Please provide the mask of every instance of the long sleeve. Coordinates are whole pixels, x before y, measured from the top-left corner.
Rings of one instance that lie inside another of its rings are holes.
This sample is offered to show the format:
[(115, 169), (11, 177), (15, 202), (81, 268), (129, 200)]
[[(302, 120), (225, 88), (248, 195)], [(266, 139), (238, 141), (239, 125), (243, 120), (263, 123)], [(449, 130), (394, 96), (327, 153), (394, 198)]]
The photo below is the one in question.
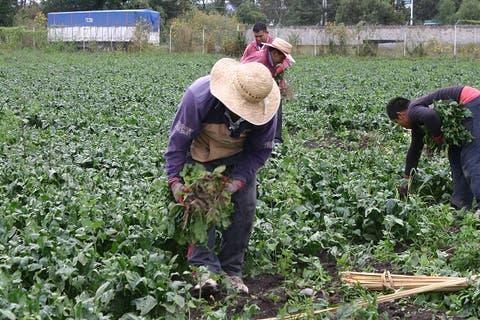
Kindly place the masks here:
[(242, 63), (250, 57), (251, 55), (256, 53), (257, 51), (258, 53), (255, 40), (248, 45), (244, 51), (244, 52), (240, 60)]
[(418, 106), (409, 110), (408, 114), (412, 127), (417, 126), (424, 126), (433, 137), (441, 135), (441, 120), (437, 112), (433, 109), (426, 107), (422, 106)]
[(209, 110), (208, 105), (208, 101), (213, 98), (209, 92), (210, 77), (206, 76), (198, 80), (187, 89), (179, 105), (171, 128), (167, 150), (165, 154), (166, 166), (166, 171), (169, 178), (179, 175), (186, 161), (187, 154), (190, 148), (193, 139), (199, 135), (202, 128), (202, 122)]
[(443, 100), (445, 101), (449, 100), (459, 102), (460, 97), (463, 87), (464, 86), (454, 86), (440, 89), (434, 92), (427, 95), (421, 97), (415, 100), (410, 103), (409, 108), (413, 108), (417, 106), (423, 106), (427, 107), (431, 105), (435, 101)]
[(276, 72), (276, 66), (274, 66), (269, 62), (268, 55), (268, 49), (263, 49), (255, 52), (243, 58), (242, 57), (241, 63), (257, 62), (262, 64), (266, 66), (272, 74), (272, 78), (275, 74)]
[(418, 164), (424, 144), (423, 139), (424, 135), (424, 131), (418, 125), (412, 128), (411, 142), (407, 154), (405, 168), (405, 175), (409, 176), (413, 168), (417, 168)]
[(263, 166), (266, 161), (271, 154), (276, 127), (277, 119), (275, 115), (269, 122), (261, 126), (253, 126), (242, 152), (240, 161), (234, 166), (232, 173), (232, 177), (246, 182), (251, 180), (259, 169)]

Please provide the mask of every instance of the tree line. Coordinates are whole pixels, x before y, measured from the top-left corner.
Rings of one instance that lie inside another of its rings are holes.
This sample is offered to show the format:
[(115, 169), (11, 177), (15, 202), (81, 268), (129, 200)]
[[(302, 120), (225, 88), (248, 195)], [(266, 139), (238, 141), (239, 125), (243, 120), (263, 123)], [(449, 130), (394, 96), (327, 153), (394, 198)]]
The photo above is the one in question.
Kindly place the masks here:
[[(50, 12), (88, 10), (149, 8), (160, 12), (164, 23), (195, 8), (207, 12), (215, 11), (222, 14), (236, 16), (240, 22), (249, 24), (262, 21), (275, 25), (324, 25), (330, 23), (353, 25), (360, 23), (390, 25), (407, 23), (410, 18), (410, 10), (406, 5), (404, 0), (276, 0), (108, 0), (42, 0), (38, 2), (30, 0), (0, 0), (0, 26), (25, 25), (32, 21), (40, 12), (44, 14)], [(413, 0), (414, 23), (422, 23), (426, 20), (435, 20), (439, 23), (450, 24), (460, 20), (480, 20), (480, 0)]]

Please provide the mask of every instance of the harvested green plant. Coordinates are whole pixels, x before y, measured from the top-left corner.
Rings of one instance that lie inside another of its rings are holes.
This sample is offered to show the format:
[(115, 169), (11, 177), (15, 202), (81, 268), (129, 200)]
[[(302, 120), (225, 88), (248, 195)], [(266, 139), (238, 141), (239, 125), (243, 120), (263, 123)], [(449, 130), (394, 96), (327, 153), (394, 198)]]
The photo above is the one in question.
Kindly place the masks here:
[[(434, 104), (434, 108), (440, 118), (442, 126), (442, 131), (445, 141), (444, 146), (452, 145), (457, 146), (461, 146), (462, 144), (470, 142), (473, 138), (471, 134), (462, 123), (464, 119), (472, 116), (471, 111), (463, 105), (453, 101), (436, 101)], [(439, 150), (443, 148), (440, 146), (433, 141), (431, 134), (427, 130), (424, 140), (426, 147), (431, 150)]]
[(225, 190), (225, 184), (228, 181), (222, 173), (225, 171), (225, 166), (219, 166), (213, 172), (209, 172), (199, 165), (186, 165), (181, 173), (186, 189), (183, 203), (178, 203), (172, 202), (169, 209), (172, 220), (170, 234), (179, 244), (205, 244), (207, 241), (207, 236), (208, 230), (212, 227), (225, 228), (229, 226), (230, 222), (230, 216), (233, 210), (233, 206), (229, 192)]

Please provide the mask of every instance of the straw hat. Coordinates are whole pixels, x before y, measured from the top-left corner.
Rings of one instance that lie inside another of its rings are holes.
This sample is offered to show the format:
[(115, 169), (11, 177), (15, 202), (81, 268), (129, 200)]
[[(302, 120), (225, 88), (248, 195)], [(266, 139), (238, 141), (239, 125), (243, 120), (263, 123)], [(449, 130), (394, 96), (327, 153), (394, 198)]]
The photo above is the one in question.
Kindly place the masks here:
[(273, 79), (269, 70), (262, 64), (255, 62), (241, 64), (235, 60), (227, 58), (223, 58), (216, 62), (211, 71), (210, 92), (217, 98), (230, 110), (247, 121), (255, 125), (261, 125), (266, 123), (271, 120), (279, 108), (280, 100), (280, 91), (277, 85)]
[(266, 46), (272, 47), (282, 52), (290, 62), (294, 63), (295, 61), (291, 55), (292, 47), (292, 45), (288, 42), (280, 38), (276, 38), (271, 42), (273, 43), (262, 43)]

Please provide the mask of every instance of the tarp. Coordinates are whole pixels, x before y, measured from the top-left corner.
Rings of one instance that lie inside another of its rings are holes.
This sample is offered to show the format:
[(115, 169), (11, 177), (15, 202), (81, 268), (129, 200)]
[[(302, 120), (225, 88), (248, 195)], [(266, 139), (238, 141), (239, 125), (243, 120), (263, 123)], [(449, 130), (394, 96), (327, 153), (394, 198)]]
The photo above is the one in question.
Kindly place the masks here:
[(135, 26), (139, 21), (144, 21), (152, 26), (152, 32), (158, 32), (160, 25), (160, 14), (156, 11), (145, 9), (138, 10), (109, 10), (87, 11), (59, 12), (54, 12), (48, 13), (48, 27), (104, 27)]

